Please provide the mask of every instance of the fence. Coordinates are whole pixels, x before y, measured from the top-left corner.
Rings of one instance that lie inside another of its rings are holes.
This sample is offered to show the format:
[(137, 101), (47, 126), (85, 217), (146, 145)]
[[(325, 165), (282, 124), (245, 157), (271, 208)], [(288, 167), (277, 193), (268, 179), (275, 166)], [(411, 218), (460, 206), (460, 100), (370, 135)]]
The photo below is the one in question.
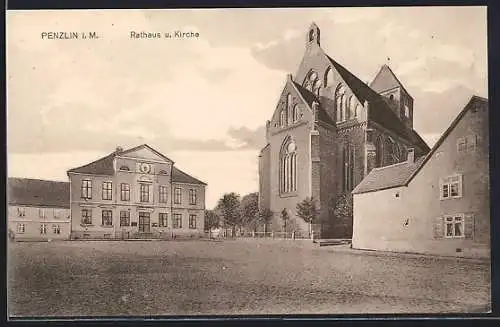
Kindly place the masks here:
[(231, 230), (225, 230), (215, 233), (208, 233), (209, 237), (214, 238), (256, 238), (279, 239), (308, 239), (312, 238), (309, 235), (296, 232), (273, 232), (275, 231), (267, 232), (259, 232), (241, 231), (237, 231), (233, 233)]

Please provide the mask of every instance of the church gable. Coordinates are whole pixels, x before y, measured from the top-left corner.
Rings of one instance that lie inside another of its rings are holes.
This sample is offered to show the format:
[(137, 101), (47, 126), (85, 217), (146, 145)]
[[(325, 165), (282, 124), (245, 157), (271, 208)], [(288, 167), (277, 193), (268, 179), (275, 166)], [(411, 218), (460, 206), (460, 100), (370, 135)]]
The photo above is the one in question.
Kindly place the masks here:
[(135, 148), (130, 149), (119, 154), (120, 156), (124, 157), (142, 159), (157, 161), (164, 162), (172, 163), (172, 160), (171, 160), (157, 151), (147, 145), (144, 144)]
[(311, 107), (312, 101), (308, 104), (308, 99), (304, 99), (304, 97), (297, 88), (289, 73), (286, 84), (281, 94), (271, 122), (271, 128), (281, 128), (307, 121), (311, 114)]

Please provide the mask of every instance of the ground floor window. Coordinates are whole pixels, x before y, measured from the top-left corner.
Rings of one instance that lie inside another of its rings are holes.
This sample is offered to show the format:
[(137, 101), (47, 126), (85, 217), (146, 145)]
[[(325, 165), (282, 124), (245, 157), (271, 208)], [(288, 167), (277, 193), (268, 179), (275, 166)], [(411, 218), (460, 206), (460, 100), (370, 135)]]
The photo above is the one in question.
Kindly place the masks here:
[(103, 210), (102, 213), (102, 225), (105, 226), (112, 226), (112, 211), (110, 210)]
[(159, 213), (159, 227), (167, 227), (168, 223), (167, 218), (167, 213)]
[(128, 211), (121, 211), (120, 214), (120, 226), (130, 226), (130, 212)]
[(40, 227), (40, 233), (41, 235), (45, 235), (47, 232), (47, 228), (46, 224), (41, 224)]
[(52, 230), (53, 234), (60, 234), (61, 230), (61, 229), (60, 225), (52, 225)]
[(173, 228), (182, 228), (182, 215), (180, 214), (173, 214), (172, 222), (173, 226)]
[(190, 215), (189, 218), (189, 228), (192, 229), (196, 229), (196, 215)]
[(17, 232), (20, 233), (25, 233), (25, 225), (24, 223), (20, 223), (18, 224), (17, 225)]
[(454, 216), (446, 216), (445, 219), (445, 229), (446, 233), (445, 234), (446, 238), (460, 238), (464, 237), (464, 219), (462, 215), (456, 215)]
[(82, 209), (82, 221), (81, 219), (82, 224), (87, 225), (93, 224), (92, 223), (92, 211), (88, 209)]

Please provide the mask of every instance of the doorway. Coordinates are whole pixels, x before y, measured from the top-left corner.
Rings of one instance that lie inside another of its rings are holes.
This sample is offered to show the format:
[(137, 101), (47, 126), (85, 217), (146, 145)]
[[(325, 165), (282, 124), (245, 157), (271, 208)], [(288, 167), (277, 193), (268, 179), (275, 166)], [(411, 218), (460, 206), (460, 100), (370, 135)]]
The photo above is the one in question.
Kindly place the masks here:
[(150, 213), (148, 212), (139, 212), (139, 232), (144, 233), (149, 233), (150, 231)]

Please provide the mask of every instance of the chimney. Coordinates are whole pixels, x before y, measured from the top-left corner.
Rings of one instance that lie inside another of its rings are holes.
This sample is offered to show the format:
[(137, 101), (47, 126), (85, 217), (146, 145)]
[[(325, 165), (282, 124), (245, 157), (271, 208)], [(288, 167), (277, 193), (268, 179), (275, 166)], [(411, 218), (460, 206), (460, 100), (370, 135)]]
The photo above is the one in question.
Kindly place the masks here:
[(407, 162), (411, 164), (415, 163), (414, 162), (414, 148), (408, 148), (407, 151)]
[(123, 150), (123, 148), (119, 146), (117, 146), (115, 150), (116, 153), (121, 153)]
[(287, 74), (287, 79), (288, 81), (292, 81), (292, 74), (290, 73)]

